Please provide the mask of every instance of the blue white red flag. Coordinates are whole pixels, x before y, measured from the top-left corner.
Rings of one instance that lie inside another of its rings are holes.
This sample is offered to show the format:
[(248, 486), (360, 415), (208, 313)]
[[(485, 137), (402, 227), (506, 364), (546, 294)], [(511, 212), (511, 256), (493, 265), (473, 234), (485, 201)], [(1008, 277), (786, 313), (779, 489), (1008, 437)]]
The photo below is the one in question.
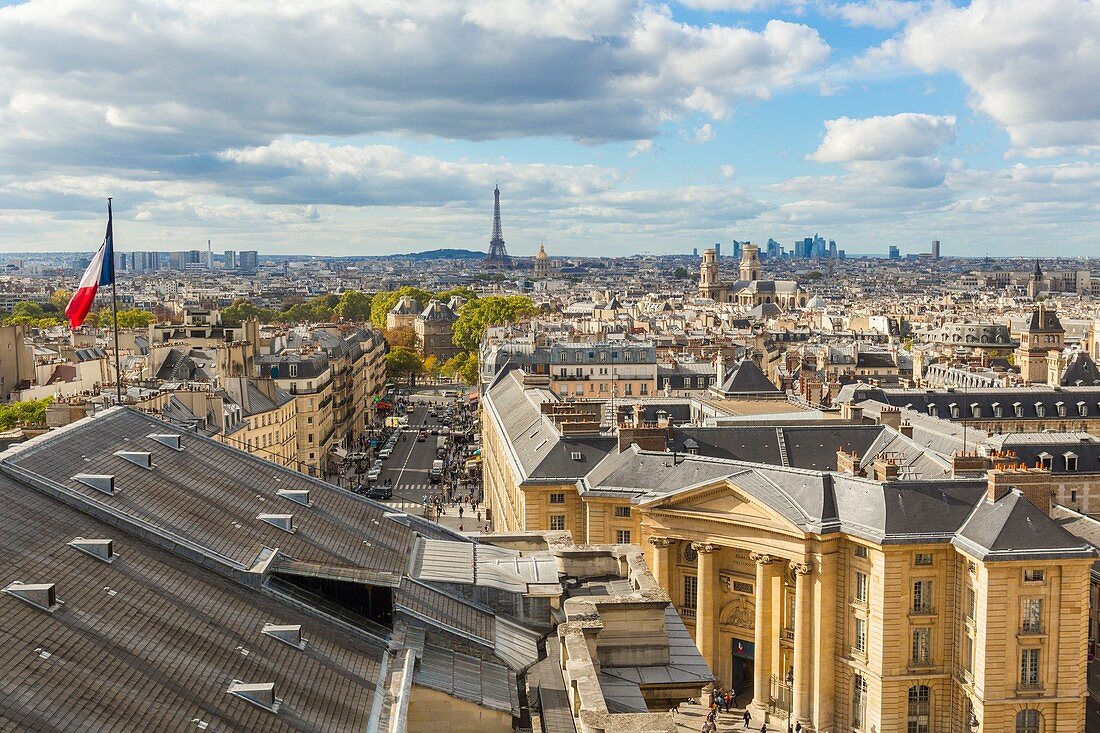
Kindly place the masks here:
[(110, 199), (108, 205), (108, 221), (104, 241), (84, 273), (78, 286), (65, 310), (65, 314), (69, 320), (71, 328), (75, 329), (82, 325), (91, 309), (99, 286), (114, 284), (113, 221)]

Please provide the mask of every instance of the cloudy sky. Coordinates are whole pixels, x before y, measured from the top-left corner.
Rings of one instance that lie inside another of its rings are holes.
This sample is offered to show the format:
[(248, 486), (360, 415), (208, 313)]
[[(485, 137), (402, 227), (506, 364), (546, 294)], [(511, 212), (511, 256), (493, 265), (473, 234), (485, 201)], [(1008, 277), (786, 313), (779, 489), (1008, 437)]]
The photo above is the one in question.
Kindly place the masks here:
[(492, 188), (502, 187), (505, 238), (512, 254), (532, 254), (543, 240), (552, 254), (684, 252), (733, 239), (792, 241), (819, 232), (850, 252), (923, 251), (938, 237), (948, 255), (1100, 254), (1100, 2), (1085, 0), (851, 0), (232, 0), (0, 0), (0, 250), (13, 251), (88, 250), (102, 237), (104, 196), (114, 195), (118, 249), (245, 248), (274, 253), (379, 254), (443, 247), (486, 249), (491, 229)]

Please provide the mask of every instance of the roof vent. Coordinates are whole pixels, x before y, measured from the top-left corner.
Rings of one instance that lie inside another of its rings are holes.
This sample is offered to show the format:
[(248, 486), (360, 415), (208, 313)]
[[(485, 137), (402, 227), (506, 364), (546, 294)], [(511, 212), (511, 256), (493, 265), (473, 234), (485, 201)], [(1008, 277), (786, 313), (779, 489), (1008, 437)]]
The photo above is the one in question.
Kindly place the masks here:
[(23, 601), (47, 611), (52, 612), (58, 609), (64, 603), (56, 597), (55, 583), (35, 584), (26, 584), (19, 581), (15, 581), (3, 589), (3, 592), (13, 596)]
[(113, 454), (143, 468), (149, 469), (153, 469), (152, 456), (151, 452), (139, 451), (118, 451)]
[(114, 495), (116, 492), (114, 475), (87, 474), (81, 473), (72, 477), (72, 480), (76, 481), (96, 490), (109, 495)]
[(147, 437), (178, 452), (183, 450), (182, 443), (182, 436), (179, 434), (150, 434)]
[(113, 540), (107, 539), (88, 539), (81, 537), (77, 537), (68, 543), (68, 545), (85, 553), (105, 562), (112, 563), (116, 556), (113, 550)]
[(276, 697), (274, 691), (274, 683), (245, 683), (235, 679), (227, 690), (228, 693), (273, 713), (277, 713), (282, 700)]
[(310, 494), (309, 490), (302, 490), (282, 489), (277, 491), (277, 495), (300, 505), (308, 507), (312, 506), (310, 499)]
[(293, 515), (289, 514), (259, 514), (256, 518), (289, 533), (295, 532), (293, 525)]
[(302, 637), (301, 630), (301, 625), (281, 625), (266, 623), (262, 629), (262, 633), (289, 645), (299, 649), (304, 649), (307, 641)]

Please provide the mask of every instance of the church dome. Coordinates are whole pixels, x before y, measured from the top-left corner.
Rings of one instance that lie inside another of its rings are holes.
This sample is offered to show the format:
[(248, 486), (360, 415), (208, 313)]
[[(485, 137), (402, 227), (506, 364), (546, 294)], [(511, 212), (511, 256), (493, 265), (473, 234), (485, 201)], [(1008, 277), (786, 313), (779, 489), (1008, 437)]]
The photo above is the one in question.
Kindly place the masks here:
[(543, 243), (540, 243), (540, 248), (535, 258), (538, 260), (545, 260), (549, 259), (549, 257), (545, 250), (545, 247)]

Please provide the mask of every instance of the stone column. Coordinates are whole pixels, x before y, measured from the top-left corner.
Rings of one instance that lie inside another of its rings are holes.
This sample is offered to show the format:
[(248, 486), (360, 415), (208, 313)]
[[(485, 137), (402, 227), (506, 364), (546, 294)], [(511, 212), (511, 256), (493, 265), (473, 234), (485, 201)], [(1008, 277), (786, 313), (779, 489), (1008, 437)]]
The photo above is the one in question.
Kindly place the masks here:
[(812, 625), (811, 580), (812, 564), (792, 560), (790, 567), (795, 575), (796, 586), (795, 593), (794, 681), (792, 714), (796, 720), (809, 725), (811, 718), (811, 676), (813, 655), (812, 642)]
[(657, 584), (674, 598), (672, 589), (670, 585), (671, 581), (670, 572), (671, 567), (670, 552), (669, 548), (673, 541), (666, 537), (651, 536), (647, 540), (653, 547), (651, 570)]
[(757, 565), (756, 571), (754, 637), (754, 687), (752, 704), (759, 709), (767, 709), (770, 701), (769, 681), (771, 670), (770, 658), (771, 608), (771, 572), (769, 566), (774, 561), (771, 556), (761, 553), (753, 553), (749, 556)]
[(696, 643), (701, 655), (707, 662), (713, 672), (716, 660), (714, 655), (716, 628), (714, 614), (718, 590), (716, 563), (716, 551), (720, 548), (712, 543), (692, 543), (692, 548), (697, 552), (697, 576), (698, 580), (696, 618)]

